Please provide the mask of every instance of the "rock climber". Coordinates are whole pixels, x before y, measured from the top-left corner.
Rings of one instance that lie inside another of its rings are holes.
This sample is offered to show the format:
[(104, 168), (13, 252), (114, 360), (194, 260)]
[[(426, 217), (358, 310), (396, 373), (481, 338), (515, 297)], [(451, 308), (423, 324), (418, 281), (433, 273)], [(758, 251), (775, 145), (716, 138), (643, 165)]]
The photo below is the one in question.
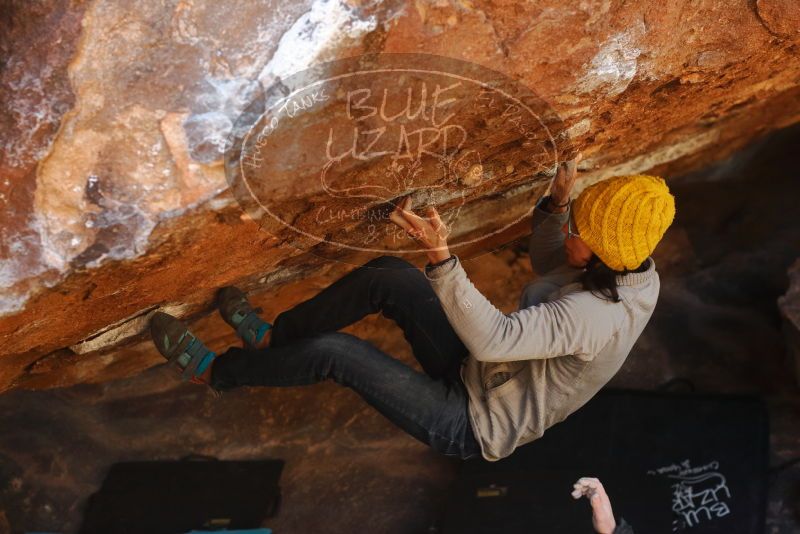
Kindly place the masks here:
[[(533, 208), (528, 254), (537, 277), (523, 288), (518, 310), (507, 314), (497, 309), (472, 285), (457, 255), (449, 253), (446, 229), (434, 207), (424, 217), (412, 212), (409, 196), (399, 203), (389, 217), (427, 251), (429, 261), (422, 270), (400, 258), (386, 255), (374, 258), (343, 276), (313, 297), (278, 315), (272, 324), (263, 320), (238, 288), (224, 287), (217, 296), (220, 315), (243, 339), (243, 347), (232, 347), (217, 356), (178, 319), (159, 311), (151, 319), (151, 334), (160, 353), (178, 366), (186, 380), (207, 384), (217, 392), (241, 386), (300, 386), (331, 379), (353, 390), (402, 430), (445, 455), (495, 461), (510, 455), (515, 448), (541, 437), (547, 428), (561, 421), (593, 397), (617, 372), (654, 311), (659, 291), (659, 279), (651, 254), (675, 215), (674, 199), (662, 178), (644, 175), (621, 176), (597, 182), (570, 201), (577, 173), (577, 158), (559, 164), (549, 192)], [(390, 356), (366, 340), (337, 331), (377, 311), (398, 323), (424, 373)]]

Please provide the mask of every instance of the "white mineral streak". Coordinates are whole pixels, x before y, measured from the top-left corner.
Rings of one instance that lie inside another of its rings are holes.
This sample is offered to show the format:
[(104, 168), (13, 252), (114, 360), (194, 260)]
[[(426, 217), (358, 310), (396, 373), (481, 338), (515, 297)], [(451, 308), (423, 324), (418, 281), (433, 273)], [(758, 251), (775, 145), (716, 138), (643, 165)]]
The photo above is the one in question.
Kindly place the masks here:
[[(301, 15), (288, 30), (284, 32), (272, 57), (253, 78), (252, 65), (237, 77), (226, 79), (207, 77), (205, 81), (208, 88), (199, 98), (192, 114), (183, 125), (189, 138), (199, 141), (192, 143), (192, 158), (206, 164), (218, 161), (223, 155), (236, 119), (254, 98), (259, 82), (266, 90), (279, 79), (285, 84), (292, 83), (288, 79), (320, 62), (335, 58), (337, 49), (353, 43), (377, 27), (377, 18), (373, 15), (362, 19), (357, 11), (341, 0), (315, 0), (308, 11)], [(195, 149), (202, 142), (202, 150)]]
[[(43, 81), (50, 75), (51, 67), (45, 66), (38, 72), (24, 72), (21, 78), (8, 81), (7, 86), (14, 94), (14, 105), (8, 110), (22, 136), (8, 136), (6, 141), (1, 145), (2, 153), (0, 157), (5, 159), (7, 164), (12, 167), (20, 167), (27, 158), (40, 159), (46, 154), (48, 147), (44, 144), (37, 146), (33, 139), (45, 128), (51, 128), (59, 121), (59, 114), (56, 108), (64, 104), (57, 102), (58, 96), (52, 97), (43, 86)], [(11, 72), (14, 68), (13, 62), (16, 61), (13, 57), (6, 67)], [(32, 147), (37, 147), (35, 152), (31, 153)]]
[(572, 140), (583, 135), (587, 133), (591, 130), (592, 125), (592, 121), (588, 118), (584, 118), (567, 129), (567, 133)]
[(34, 267), (32, 269), (29, 254), (34, 254), (38, 249), (38, 235), (30, 232), (11, 236), (6, 242), (9, 256), (0, 258), (0, 317), (17, 312), (23, 309), (28, 297), (25, 289), (13, 288), (23, 276), (35, 277), (40, 275), (45, 271), (45, 267), (39, 263), (33, 262)]
[(160, 311), (178, 317), (184, 316), (190, 308), (188, 304), (178, 303), (164, 305), (159, 308), (154, 307), (139, 311), (92, 334), (82, 341), (68, 348), (77, 354), (86, 354), (110, 346), (116, 345), (143, 333), (149, 328), (150, 319), (155, 312)]
[(316, 0), (308, 12), (301, 16), (295, 23), (281, 38), (276, 52), (257, 77), (265, 87), (269, 87), (277, 78), (285, 79), (308, 68), (318, 62), (330, 59), (331, 52), (342, 46), (352, 43), (377, 27), (377, 18), (373, 16), (361, 19), (354, 10), (341, 0)]
[(588, 66), (588, 70), (578, 82), (577, 87), (581, 93), (589, 93), (599, 89), (609, 96), (615, 96), (625, 91), (637, 72), (638, 66), (638, 59), (642, 51), (636, 44), (645, 31), (644, 21), (640, 21), (625, 31), (614, 35), (603, 44)]
[[(10, 167), (20, 167), (29, 159), (39, 160), (45, 156), (49, 147), (45, 144), (36, 143), (35, 139), (43, 129), (52, 128), (58, 121), (62, 111), (57, 108), (65, 104), (58, 101), (59, 96), (49, 94), (43, 86), (43, 81), (51, 75), (51, 67), (46, 65), (38, 72), (24, 72), (20, 79), (10, 79), (6, 86), (14, 95), (13, 102), (8, 111), (21, 135), (8, 137), (0, 146), (0, 157)], [(0, 257), (0, 316), (11, 314), (23, 309), (28, 297), (24, 289), (14, 287), (21, 279), (40, 276), (46, 270), (45, 266), (37, 263), (39, 245), (36, 228), (28, 228), (14, 234), (10, 229), (0, 231), (8, 254)], [(0, 177), (3, 181), (0, 185), (0, 208), (7, 211), (10, 193), (15, 185), (9, 177)], [(11, 57), (6, 69), (10, 72), (15, 71), (15, 58)]]
[[(183, 128), (191, 160), (186, 167), (193, 173), (192, 191), (186, 196), (176, 172), (172, 146), (166, 147), (158, 125), (164, 114), (181, 111), (131, 107), (122, 112), (115, 130), (89, 127), (85, 124), (108, 105), (103, 97), (104, 81), (110, 71), (108, 61), (125, 61), (106, 52), (114, 48), (135, 57), (148, 42), (148, 26), (124, 5), (95, 4), (84, 15), (82, 45), (69, 71), (76, 99), (74, 110), (66, 114), (49, 152), (36, 155), (41, 160), (33, 220), (23, 233), (6, 237), (13, 251), (27, 247), (41, 259), (35, 270), (14, 257), (0, 258), (0, 317), (23, 309), (33, 289), (24, 288), (26, 281), (50, 270), (54, 275), (43, 282), (50, 287), (70, 270), (71, 262), (92, 246), (103, 227), (125, 227), (124, 236), (107, 244), (107, 249), (83, 263), (93, 269), (108, 260), (131, 259), (146, 253), (150, 234), (160, 220), (180, 215), (208, 202), (227, 186), (219, 161), (232, 125), (259, 85), (309, 68), (316, 62), (335, 58), (337, 48), (354, 42), (377, 26), (376, 16), (365, 17), (341, 0), (314, 0), (298, 18), (302, 6), (267, 11), (258, 29), (258, 37), (233, 46), (200, 29), (203, 10), (190, 1), (183, 2), (176, 8), (171, 36), (175, 42), (197, 48), (205, 74)], [(112, 145), (127, 155), (138, 154), (139, 163), (130, 169), (115, 169), (126, 176), (101, 176), (102, 200), (100, 207), (86, 201), (85, 188), (101, 161), (100, 150), (108, 152)], [(15, 109), (27, 132), (35, 132), (41, 124), (52, 120), (47, 107)], [(20, 80), (17, 89), (25, 89), (42, 101), (41, 83), (34, 77)], [(119, 20), (131, 21), (109, 44), (106, 31)], [(7, 158), (17, 158), (16, 148), (4, 146)], [(219, 69), (219, 63), (228, 60), (228, 68)], [(191, 87), (196, 80), (188, 79), (183, 87)]]

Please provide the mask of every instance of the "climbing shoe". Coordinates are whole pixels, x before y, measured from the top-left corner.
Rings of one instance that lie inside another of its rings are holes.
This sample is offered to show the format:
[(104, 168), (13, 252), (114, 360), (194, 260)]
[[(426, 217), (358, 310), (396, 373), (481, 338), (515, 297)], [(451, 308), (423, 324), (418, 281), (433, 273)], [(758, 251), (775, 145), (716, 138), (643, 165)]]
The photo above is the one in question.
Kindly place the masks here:
[(253, 308), (248, 301), (244, 292), (233, 286), (226, 286), (219, 291), (217, 297), (217, 303), (220, 314), (225, 322), (230, 325), (249, 348), (256, 348), (272, 325), (264, 321), (257, 314), (264, 311), (260, 308)]
[(198, 338), (189, 331), (185, 323), (170, 315), (162, 312), (155, 312), (150, 321), (150, 330), (154, 343), (161, 354), (167, 359), (170, 364), (176, 364), (181, 371), (181, 380), (202, 384), (207, 383), (200, 378), (215, 358), (216, 353), (207, 348)]

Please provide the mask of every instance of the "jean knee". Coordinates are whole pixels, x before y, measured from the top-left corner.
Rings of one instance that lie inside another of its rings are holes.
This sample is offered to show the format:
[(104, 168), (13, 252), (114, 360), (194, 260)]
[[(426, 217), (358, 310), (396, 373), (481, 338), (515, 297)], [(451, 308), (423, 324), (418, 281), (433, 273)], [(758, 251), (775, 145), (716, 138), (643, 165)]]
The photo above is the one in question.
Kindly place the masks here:
[(374, 287), (383, 289), (376, 289), (376, 294), (386, 298), (389, 293), (397, 291), (406, 292), (418, 287), (425, 287), (429, 285), (421, 271), (412, 264), (404, 259), (392, 256), (381, 256), (364, 265), (369, 277), (375, 283)]
[(331, 332), (320, 333), (306, 339), (306, 341), (312, 348), (332, 354), (349, 356), (350, 355), (358, 355), (362, 353), (364, 349), (372, 345), (367, 341), (354, 335), (348, 333), (335, 331)]

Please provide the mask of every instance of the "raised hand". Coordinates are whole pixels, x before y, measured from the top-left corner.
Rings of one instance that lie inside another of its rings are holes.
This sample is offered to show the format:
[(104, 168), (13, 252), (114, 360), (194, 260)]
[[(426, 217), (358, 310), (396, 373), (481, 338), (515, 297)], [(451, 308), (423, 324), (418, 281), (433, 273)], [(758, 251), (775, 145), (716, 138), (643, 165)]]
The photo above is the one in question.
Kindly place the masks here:
[(428, 207), (425, 218), (421, 217), (410, 211), (412, 197), (408, 196), (400, 203), (390, 215), (390, 220), (402, 228), (420, 245), (425, 248), (431, 263), (439, 262), (450, 257), (446, 239), (450, 231), (448, 227), (443, 223), (434, 207)]
[(557, 171), (551, 185), (550, 192), (552, 203), (559, 205), (565, 204), (569, 200), (577, 175), (577, 163), (581, 160), (582, 156), (579, 152), (575, 158), (559, 163)]
[(572, 497), (578, 499), (583, 496), (587, 497), (591, 505), (593, 514), (592, 520), (595, 531), (601, 534), (612, 534), (616, 528), (616, 524), (610, 501), (601, 482), (596, 478), (582, 477), (574, 484), (573, 488)]

